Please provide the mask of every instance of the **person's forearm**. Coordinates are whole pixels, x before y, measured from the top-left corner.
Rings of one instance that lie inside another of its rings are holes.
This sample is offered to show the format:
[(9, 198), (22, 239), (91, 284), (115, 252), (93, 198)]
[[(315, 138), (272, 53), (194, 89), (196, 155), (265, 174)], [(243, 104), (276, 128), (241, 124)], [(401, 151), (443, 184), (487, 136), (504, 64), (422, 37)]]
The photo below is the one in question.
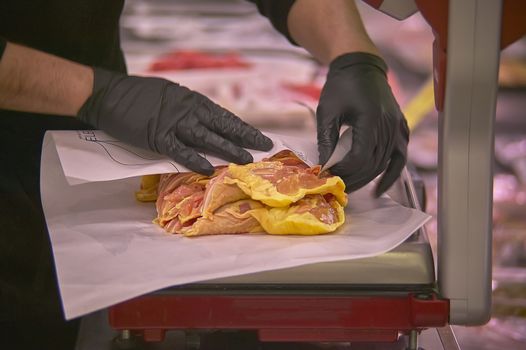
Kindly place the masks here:
[(361, 21), (360, 15), (353, 0), (329, 0), (325, 1), (315, 0), (296, 0), (289, 13), (287, 22), (290, 34), (296, 42), (307, 50), (318, 60), (323, 64), (327, 64), (342, 54), (350, 52), (366, 52), (379, 55), (379, 52), (368, 36)]
[(91, 95), (93, 84), (93, 72), (91, 68), (62, 58), (9, 42), (0, 61), (0, 108), (12, 110), (70, 116), (75, 116), (87, 98)]

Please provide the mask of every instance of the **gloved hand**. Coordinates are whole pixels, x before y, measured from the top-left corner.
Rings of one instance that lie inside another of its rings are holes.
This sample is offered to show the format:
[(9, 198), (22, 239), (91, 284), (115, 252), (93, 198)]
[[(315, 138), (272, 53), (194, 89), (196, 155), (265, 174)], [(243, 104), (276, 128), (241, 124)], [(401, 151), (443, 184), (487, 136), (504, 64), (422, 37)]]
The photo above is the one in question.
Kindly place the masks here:
[(271, 140), (230, 112), (214, 103), (206, 97), (187, 88), (163, 79), (129, 76), (95, 68), (93, 93), (81, 108), (77, 116), (81, 120), (106, 132), (110, 135), (135, 146), (151, 150), (169, 157), (193, 171), (208, 175), (213, 174), (214, 167), (193, 148), (204, 150), (236, 163), (248, 163), (253, 161), (252, 155), (241, 147), (262, 150), (270, 150), (273, 145)]
[(317, 129), (320, 164), (324, 164), (330, 157), (338, 140), (341, 124), (352, 125), (353, 144), (350, 152), (338, 163), (330, 169), (332, 173), (341, 177), (346, 184), (346, 191), (351, 192), (365, 185), (387, 168), (375, 191), (378, 196), (387, 190), (398, 178), (406, 162), (407, 146), (409, 138), (409, 130), (405, 119), (392, 93), (387, 81), (387, 66), (380, 57), (367, 53), (358, 52), (345, 54), (336, 58), (330, 65), (326, 83), (322, 91), (317, 111)]

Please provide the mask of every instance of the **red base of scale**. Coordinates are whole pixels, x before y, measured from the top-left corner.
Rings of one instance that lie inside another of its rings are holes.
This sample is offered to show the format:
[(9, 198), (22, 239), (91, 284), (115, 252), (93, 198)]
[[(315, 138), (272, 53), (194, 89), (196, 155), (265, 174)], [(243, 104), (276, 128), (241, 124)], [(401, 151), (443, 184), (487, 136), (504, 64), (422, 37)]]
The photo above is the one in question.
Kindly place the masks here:
[(115, 330), (128, 330), (141, 335), (145, 341), (163, 341), (166, 330), (185, 330), (214, 329), (233, 330), (256, 330), (261, 341), (301, 341), (308, 342), (381, 341), (385, 342), (396, 341), (400, 333), (406, 333), (412, 330), (446, 326), (448, 319), (449, 301), (437, 298), (434, 294), (421, 298), (411, 294), (403, 296), (336, 296), (248, 295), (223, 296), (189, 295), (158, 295), (143, 296), (114, 306), (109, 310), (109, 323)]

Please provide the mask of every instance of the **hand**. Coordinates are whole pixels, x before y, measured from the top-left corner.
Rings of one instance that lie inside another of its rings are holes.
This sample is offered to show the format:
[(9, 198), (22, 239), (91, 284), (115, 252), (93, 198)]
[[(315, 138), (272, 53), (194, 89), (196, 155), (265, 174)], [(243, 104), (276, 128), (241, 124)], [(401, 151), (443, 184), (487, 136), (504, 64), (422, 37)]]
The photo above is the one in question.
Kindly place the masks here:
[(334, 149), (339, 137), (339, 131), (342, 124), (352, 125), (353, 142), (351, 151), (341, 161), (331, 168), (331, 173), (340, 176), (346, 184), (346, 191), (351, 192), (364, 186), (386, 169), (376, 189), (377, 196), (386, 191), (397, 179), (406, 163), (407, 145), (409, 138), (409, 130), (404, 117), (393, 95), (386, 78), (387, 65), (380, 57), (368, 53), (357, 52), (341, 55), (330, 64), (327, 80), (322, 92), (317, 112), (318, 147), (320, 156), (320, 165), (328, 160)]
[(169, 157), (193, 171), (208, 175), (213, 174), (214, 168), (206, 159), (200, 156), (194, 147), (216, 154), (228, 160), (239, 163), (248, 163), (253, 161), (252, 155), (241, 147), (270, 151), (273, 145), (271, 140), (230, 112), (214, 103), (205, 96), (164, 79), (129, 76), (94, 68), (94, 77), (93, 92), (76, 116), (91, 125), (105, 131), (112, 136), (136, 146), (154, 151)]

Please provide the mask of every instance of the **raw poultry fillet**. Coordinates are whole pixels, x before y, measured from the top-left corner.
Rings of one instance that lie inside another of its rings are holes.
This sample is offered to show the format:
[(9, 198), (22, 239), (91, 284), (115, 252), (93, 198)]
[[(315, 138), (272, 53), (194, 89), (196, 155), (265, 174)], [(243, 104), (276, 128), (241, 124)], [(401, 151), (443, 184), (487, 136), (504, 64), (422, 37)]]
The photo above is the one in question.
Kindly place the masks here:
[(233, 52), (220, 54), (218, 53), (211, 53), (198, 51), (182, 50), (168, 53), (158, 58), (150, 65), (149, 70), (154, 72), (158, 71), (177, 70), (204, 69), (240, 68), (250, 68), (250, 63), (246, 62), (241, 56)]
[(320, 173), (320, 166), (310, 167), (302, 161), (291, 151), (282, 151), (263, 161), (243, 165), (231, 164), (224, 167), (218, 167), (212, 177), (191, 173), (181, 173), (143, 176), (140, 191), (136, 192), (136, 198), (141, 201), (156, 201), (157, 216), (154, 222), (170, 233), (176, 233), (188, 236), (197, 236), (215, 234), (231, 234), (261, 232), (272, 234), (289, 234), (312, 235), (333, 232), (344, 223), (345, 217), (343, 209), (347, 203), (347, 197), (342, 179), (327, 172)]

